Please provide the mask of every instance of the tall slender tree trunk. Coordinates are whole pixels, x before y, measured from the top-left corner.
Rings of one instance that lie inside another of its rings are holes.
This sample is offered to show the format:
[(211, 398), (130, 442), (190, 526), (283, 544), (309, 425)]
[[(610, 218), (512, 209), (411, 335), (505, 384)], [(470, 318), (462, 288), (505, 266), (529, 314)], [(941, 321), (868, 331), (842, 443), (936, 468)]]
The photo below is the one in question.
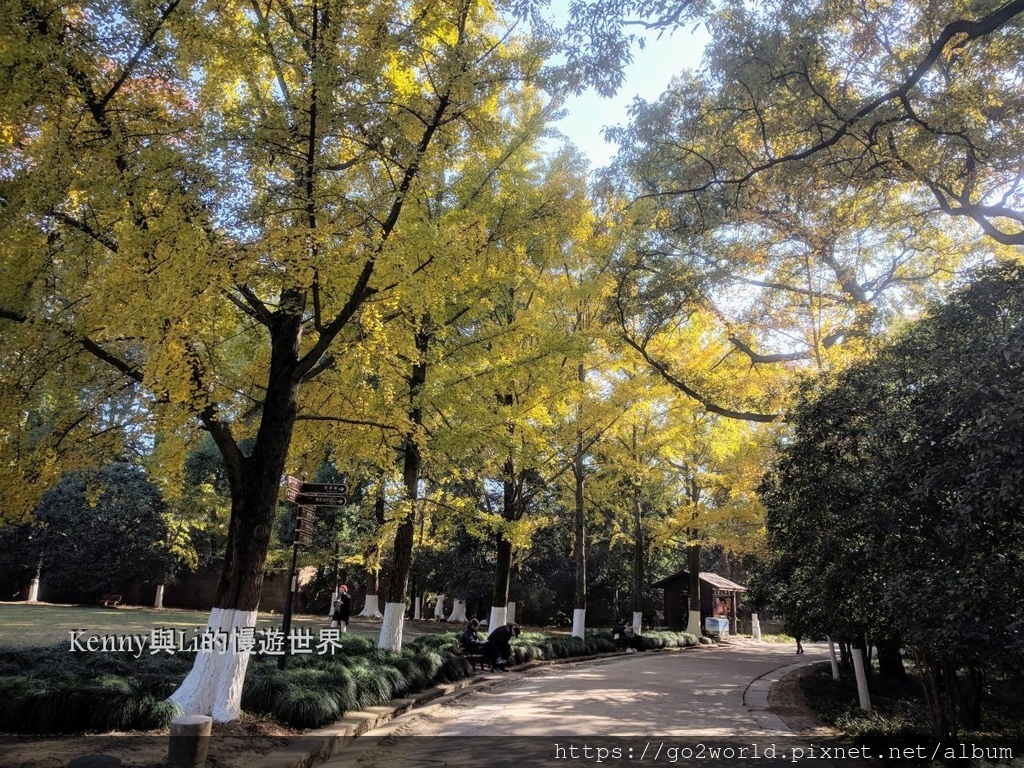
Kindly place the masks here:
[[(499, 625), (506, 623), (507, 607), (509, 601), (512, 561), (512, 544), (505, 537), (501, 530), (496, 537), (496, 561), (488, 628), (492, 630)], [(521, 499), (517, 490), (516, 465), (510, 449), (503, 468), (503, 496), (502, 517), (508, 521), (516, 521), (519, 515), (518, 505)], [(512, 393), (506, 393), (498, 396), (499, 406), (511, 407), (515, 401)], [(514, 435), (514, 425), (510, 420), (506, 427), (510, 440)]]
[(408, 378), (409, 390), (409, 413), (412, 429), (403, 440), (403, 482), (407, 505), (395, 535), (392, 563), (383, 621), (378, 642), (379, 647), (398, 651), (402, 645), (402, 635), (408, 588), (412, 562), (422, 460), (422, 455), (417, 441), (422, 438), (423, 415), (420, 399), (427, 374), (427, 353), (431, 336), (428, 331), (430, 321), (428, 317), (423, 317), (414, 341), (419, 358), (413, 366)]
[(586, 534), (586, 523), (585, 514), (583, 445), (581, 436), (577, 448), (577, 454), (573, 463), (575, 514), (575, 555), (576, 559), (575, 596), (572, 637), (584, 637), (587, 602)]
[[(491, 609), (489, 619), (489, 628), (491, 629), (506, 622), (508, 604), (509, 600), (513, 551), (511, 542), (499, 531), (496, 541), (496, 555), (495, 576), (492, 589)], [(503, 482), (503, 517), (507, 520), (515, 520), (517, 515), (518, 496), (515, 478), (515, 467), (513, 459), (509, 457), (505, 464), (505, 476)]]
[(632, 482), (632, 519), (634, 534), (632, 579), (630, 599), (631, 611), (635, 613), (642, 610), (642, 599), (644, 579), (645, 544), (644, 539), (642, 509), (642, 485), (638, 482)]
[[(586, 523), (584, 489), (585, 480), (584, 471), (584, 434), (580, 430), (577, 435), (577, 441), (573, 463), (575, 532), (575, 554), (576, 560), (574, 609), (573, 616), (572, 636), (581, 638), (585, 636), (587, 602), (588, 596), (586, 558)], [(581, 385), (585, 382), (585, 366), (580, 362), (577, 371), (577, 378)], [(582, 422), (582, 403), (577, 407), (577, 421)]]
[[(689, 583), (688, 598), (689, 606), (687, 627), (686, 631), (699, 637), (702, 633), (701, 620), (700, 575), (700, 553), (701, 549), (699, 543), (691, 543), (687, 548), (687, 565), (689, 573)], [(691, 531), (692, 536), (696, 535), (696, 531)]]
[[(363, 611), (359, 615), (363, 617), (376, 618), (382, 618), (379, 603), (380, 579), (380, 565), (381, 555), (379, 545), (374, 541), (365, 551), (363, 557), (363, 568), (366, 587), (366, 598)], [(385, 479), (381, 477), (376, 491), (374, 505), (374, 519), (378, 528), (384, 527), (385, 519), (386, 502), (385, 489)]]

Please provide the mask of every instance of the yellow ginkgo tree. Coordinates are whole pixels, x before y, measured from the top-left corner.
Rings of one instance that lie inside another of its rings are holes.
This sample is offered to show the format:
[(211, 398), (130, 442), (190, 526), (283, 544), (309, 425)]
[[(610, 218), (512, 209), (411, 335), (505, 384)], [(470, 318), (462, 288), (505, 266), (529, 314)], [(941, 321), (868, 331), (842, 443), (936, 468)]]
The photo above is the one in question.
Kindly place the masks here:
[[(198, 427), (210, 434), (222, 458), (232, 500), (223, 570), (208, 628), (227, 633), (254, 626), (272, 523), (297, 426), (318, 423), (320, 402), (305, 397), (306, 387), (339, 366), (370, 327), (385, 321), (386, 296), (411, 278), (407, 244), (401, 244), (406, 203), (442, 171), (466, 136), (488, 128), (523, 82), (534, 80), (542, 67), (542, 45), (512, 35), (493, 4), (466, 0), (341, 4), (320, 0), (288, 4), (228, 0), (215, 4), (30, 0), (0, 16), (7, 81), (0, 97), (0, 243), (0, 377), (3, 381), (0, 486), (43, 488), (68, 464), (104, 458), (103, 422), (126, 397), (117, 425), (144, 441), (159, 430), (163, 463), (180, 462)], [(193, 670), (172, 697), (183, 711), (236, 719), (248, 655), (200, 653)], [(31, 508), (33, 496), (25, 491), (4, 496), (5, 516)], [(422, 268), (442, 272), (451, 266), (438, 258)]]

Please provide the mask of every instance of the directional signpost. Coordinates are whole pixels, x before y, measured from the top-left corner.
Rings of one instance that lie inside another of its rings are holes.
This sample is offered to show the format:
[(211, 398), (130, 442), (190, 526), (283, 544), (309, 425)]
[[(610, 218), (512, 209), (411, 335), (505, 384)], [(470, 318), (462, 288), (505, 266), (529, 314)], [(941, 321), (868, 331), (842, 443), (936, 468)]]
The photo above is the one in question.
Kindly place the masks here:
[(344, 484), (310, 483), (304, 483), (293, 477), (289, 476), (286, 491), (286, 499), (300, 505), (314, 506), (345, 506), (347, 502), (346, 494), (349, 488)]
[(299, 507), (295, 536), (295, 543), (300, 545), (307, 546), (312, 543), (312, 529), (315, 512), (314, 506), (306, 506), (304, 505)]
[(296, 522), (291, 573), (289, 582), (290, 588), (286, 602), (282, 626), (282, 631), (285, 637), (285, 653), (279, 657), (278, 663), (279, 669), (284, 669), (288, 653), (293, 594), (296, 590), (295, 577), (298, 547), (312, 544), (312, 532), (316, 506), (330, 506), (341, 507), (347, 504), (348, 487), (344, 484), (320, 483), (307, 483), (293, 476), (287, 476), (285, 498), (299, 505)]

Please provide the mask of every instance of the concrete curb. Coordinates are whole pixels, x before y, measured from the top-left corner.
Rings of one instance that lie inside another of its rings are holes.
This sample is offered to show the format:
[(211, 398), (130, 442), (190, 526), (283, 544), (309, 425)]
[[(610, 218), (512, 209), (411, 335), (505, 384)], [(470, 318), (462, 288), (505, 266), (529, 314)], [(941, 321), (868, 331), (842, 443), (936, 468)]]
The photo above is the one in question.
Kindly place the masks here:
[(251, 768), (312, 768), (323, 763), (360, 735), (380, 727), (397, 717), (434, 700), (463, 691), (467, 692), (489, 678), (474, 677), (431, 688), (406, 698), (394, 699), (388, 704), (349, 712), (339, 721), (329, 726), (307, 733), (287, 747), (265, 755), (253, 762)]
[(751, 682), (744, 691), (743, 700), (744, 705), (760, 728), (768, 731), (790, 733), (790, 729), (781, 718), (769, 711), (769, 697), (772, 687), (788, 674), (804, 667), (824, 663), (820, 660), (810, 660), (784, 665), (762, 675)]

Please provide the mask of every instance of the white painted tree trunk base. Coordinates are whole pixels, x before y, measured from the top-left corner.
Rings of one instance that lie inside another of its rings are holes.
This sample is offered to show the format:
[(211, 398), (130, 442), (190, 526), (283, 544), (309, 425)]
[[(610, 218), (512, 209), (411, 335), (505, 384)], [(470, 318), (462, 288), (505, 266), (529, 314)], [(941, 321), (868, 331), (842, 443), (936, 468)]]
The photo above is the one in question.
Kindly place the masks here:
[(159, 609), (163, 609), (164, 585), (162, 584), (157, 586), (154, 604), (154, 608)]
[(378, 648), (396, 651), (401, 650), (405, 611), (406, 607), (404, 603), (386, 603), (383, 619), (378, 641)]
[(444, 600), (445, 596), (439, 593), (436, 597), (436, 601), (434, 611), (434, 618), (440, 621), (444, 621)]
[(239, 629), (256, 627), (257, 610), (248, 611), (214, 608), (207, 623), (207, 632), (223, 640), (223, 645), (218, 643), (215, 650), (199, 651), (192, 669), (175, 692), (168, 699), (186, 715), (207, 715), (217, 722), (228, 722), (239, 719), (241, 712), (241, 694), (250, 655), (248, 651), (238, 652), (236, 644)]
[(421, 611), (421, 598), (417, 596), (414, 600), (413, 619), (416, 620), (420, 620), (422, 616)]
[(831, 668), (833, 680), (838, 681), (840, 678), (839, 666), (836, 653), (834, 640), (829, 636), (828, 638)]
[(363, 611), (358, 614), (359, 617), (374, 618), (379, 619), (383, 617), (379, 610), (378, 605), (378, 595), (366, 595)]
[(868, 689), (862, 649), (854, 647), (852, 650), (853, 661), (858, 692), (859, 706), (863, 711), (872, 711), (872, 706)]
[(688, 612), (688, 622), (686, 630), (686, 633), (695, 635), (699, 638), (702, 634), (700, 611), (691, 611)]
[(643, 633), (643, 613), (634, 611), (632, 615), (632, 626), (635, 634), (639, 636)]
[(516, 603), (513, 601), (509, 601), (506, 607), (506, 623), (515, 623), (516, 619), (515, 617), (516, 613)]
[(38, 603), (40, 580), (37, 578), (31, 580), (27, 602), (32, 603)]
[(453, 601), (453, 608), (451, 613), (446, 620), (449, 622), (455, 622), (464, 623), (468, 621), (466, 613), (466, 604), (465, 600), (455, 598)]
[(576, 608), (573, 612), (572, 637), (584, 638), (585, 634), (586, 618), (586, 609)]
[(491, 606), (488, 624), (488, 632), (493, 631), (493, 629), (506, 623), (507, 608), (504, 606)]

